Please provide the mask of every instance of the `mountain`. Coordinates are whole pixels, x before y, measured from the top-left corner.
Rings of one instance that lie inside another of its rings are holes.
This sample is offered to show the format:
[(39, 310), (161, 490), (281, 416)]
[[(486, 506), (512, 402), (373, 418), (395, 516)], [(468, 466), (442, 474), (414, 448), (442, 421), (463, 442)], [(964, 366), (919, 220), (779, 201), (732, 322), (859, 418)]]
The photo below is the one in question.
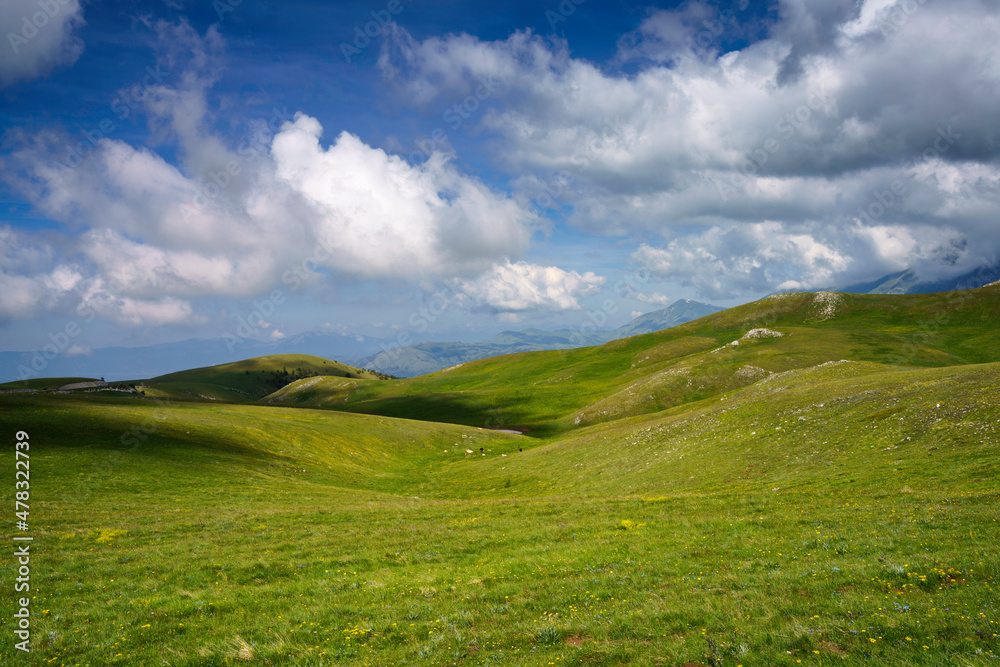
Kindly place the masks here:
[[(1000, 286), (932, 295), (785, 294), (674, 327), (589, 348), (508, 355), (417, 378), (388, 381), (333, 375), (298, 380), (259, 402), (193, 399), (178, 390), (164, 401), (149, 395), (0, 393), (0, 430), (8, 434), (7, 458), (39, 483), (29, 522), (40, 552), (41, 613), (30, 615), (37, 663), (109, 664), (112, 650), (127, 664), (251, 664), (361, 664), (792, 665), (944, 665), (943, 656), (984, 655), (995, 642), (997, 493), (1000, 476), (1000, 336)], [(195, 369), (160, 381), (254, 391), (252, 384), (287, 367), (329, 371), (327, 360), (269, 358), (227, 368)], [(28, 509), (15, 528), (29, 538)]]
[[(846, 378), (900, 368), (923, 368), (1000, 363), (1000, 341), (993, 324), (1000, 320), (1000, 285), (964, 291), (907, 295), (865, 295), (822, 292), (780, 294), (720, 312), (672, 328), (609, 342), (597, 347), (523, 353), (473, 361), (429, 375), (366, 385), (363, 390), (344, 392), (340, 385), (330, 387), (339, 400), (329, 401), (313, 386), (299, 397), (294, 382), (282, 392), (282, 405), (320, 407), (402, 418), (461, 423), (472, 426), (493, 427), (506, 424), (542, 436), (624, 418), (636, 417), (706, 400), (758, 383), (762, 392), (778, 392), (788, 387), (794, 372), (812, 369), (801, 378), (808, 384), (810, 373)], [(950, 396), (941, 391), (938, 401), (944, 405)], [(858, 397), (862, 403), (876, 400)]]
[(989, 266), (984, 265), (971, 272), (952, 278), (933, 280), (924, 280), (912, 268), (884, 276), (874, 281), (855, 284), (831, 290), (837, 292), (867, 294), (920, 294), (972, 289), (987, 285), (1000, 279), (1000, 265)]
[(616, 330), (614, 339), (649, 333), (673, 327), (724, 310), (716, 306), (685, 299), (677, 301), (666, 308), (648, 313), (637, 318)]
[(470, 361), (508, 354), (533, 351), (565, 349), (597, 345), (613, 340), (669, 328), (723, 310), (718, 307), (689, 300), (680, 300), (666, 308), (645, 314), (614, 331), (606, 332), (550, 331), (531, 329), (518, 332), (505, 331), (488, 340), (475, 343), (450, 342), (446, 343), (427, 342), (391, 349), (358, 359), (357, 365), (400, 377), (412, 377), (437, 371)]
[(114, 381), (153, 377), (185, 368), (210, 366), (255, 357), (283, 354), (293, 354), (352, 360), (368, 353), (382, 343), (381, 339), (359, 335), (345, 335), (322, 332), (308, 332), (271, 342), (263, 342), (251, 339), (197, 339), (137, 347), (112, 347), (96, 349), (89, 353), (72, 356), (63, 354), (51, 359), (34, 352), (0, 352), (0, 382), (55, 376), (80, 377), (105, 377)]
[(607, 341), (607, 333), (584, 333), (569, 331), (549, 331), (531, 329), (523, 331), (504, 331), (488, 340), (474, 343), (450, 342), (426, 342), (395, 348), (364, 357), (358, 360), (357, 365), (400, 377), (410, 377), (430, 373), (463, 363), (484, 358), (520, 352), (561, 349), (590, 345), (597, 345)]
[(257, 400), (295, 381), (318, 377), (354, 380), (379, 380), (376, 374), (317, 356), (297, 354), (279, 354), (252, 358), (230, 363), (176, 372), (146, 380), (142, 384), (142, 388), (150, 397), (183, 400), (207, 400), (237, 403)]
[(665, 309), (646, 314), (614, 332), (582, 333), (568, 330), (548, 331), (533, 329), (522, 331), (505, 331), (488, 340), (475, 343), (449, 342), (426, 342), (404, 347), (392, 347), (388, 340), (364, 335), (308, 332), (269, 342), (237, 338), (195, 339), (138, 347), (109, 347), (74, 356), (62, 354), (50, 360), (35, 352), (0, 352), (0, 382), (41, 377), (103, 377), (115, 381), (158, 376), (181, 368), (204, 367), (255, 357), (284, 354), (307, 355), (344, 360), (359, 366), (402, 377), (408, 377), (436, 371), (465, 361), (518, 352), (559, 349), (601, 344), (610, 340), (669, 327), (717, 311), (716, 307), (682, 299)]

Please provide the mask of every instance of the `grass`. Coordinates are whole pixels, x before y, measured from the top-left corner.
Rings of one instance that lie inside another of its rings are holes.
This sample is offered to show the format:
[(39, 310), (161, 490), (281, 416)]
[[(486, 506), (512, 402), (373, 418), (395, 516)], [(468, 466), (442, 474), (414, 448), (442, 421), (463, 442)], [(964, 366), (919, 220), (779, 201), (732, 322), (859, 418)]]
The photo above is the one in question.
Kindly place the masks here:
[(0, 391), (5, 390), (10, 390), (27, 389), (41, 391), (54, 391), (65, 385), (74, 383), (95, 381), (98, 378), (68, 377), (60, 378), (36, 378), (21, 380), (0, 384)]
[[(838, 295), (827, 297), (810, 294), (780, 295), (725, 311), (660, 332), (614, 341), (598, 347), (507, 355), (468, 363), (437, 373), (405, 380), (334, 387), (336, 400), (323, 396), (311, 383), (301, 397), (296, 394), (297, 383), (285, 388), (279, 398), (283, 405), (332, 408), (348, 411), (479, 426), (515, 425), (529, 428), (536, 435), (557, 435), (591, 423), (647, 414), (717, 395), (756, 381), (758, 371), (777, 373), (843, 359), (872, 362), (899, 367), (938, 367), (1000, 360), (1000, 338), (994, 335), (994, 323), (1000, 321), (1000, 286), (934, 295)], [(752, 340), (730, 347), (751, 329), (768, 327), (786, 335), (780, 338)]]
[[(878, 349), (886, 336), (914, 337), (915, 322), (897, 315), (896, 332), (867, 332), (827, 320), (811, 323), (768, 312), (768, 326), (791, 335), (712, 351), (760, 323), (749, 310), (721, 315), (734, 329), (715, 335), (697, 322), (684, 337), (662, 332), (608, 348), (492, 359), (422, 379), (386, 382), (347, 378), (307, 379), (255, 406), (88, 394), (0, 396), (3, 430), (31, 434), (32, 654), (15, 656), (9, 640), (0, 650), (2, 664), (105, 665), (745, 665), (997, 665), (998, 656), (998, 472), (1000, 363), (969, 354), (946, 329), (958, 325), (975, 338), (974, 317), (953, 315), (895, 361)], [(664, 383), (664, 407), (643, 403), (613, 416), (573, 421), (595, 402), (670, 369), (687, 368), (692, 384), (676, 394)], [(361, 391), (397, 412), (422, 413), (438, 422), (281, 405), (352, 401)], [(532, 427), (528, 437), (492, 432), (490, 410), (509, 411), (521, 376), (521, 422)], [(547, 384), (529, 384), (542, 367), (552, 370)], [(7, 582), (14, 579), (13, 559), (3, 559)], [(14, 470), (13, 448), (4, 448), (5, 461)], [(11, 612), (0, 623), (10, 638)], [(441, 396), (417, 389), (447, 387)]]
[(255, 401), (275, 391), (278, 374), (283, 373), (344, 378), (352, 378), (358, 380), (378, 380), (373, 373), (323, 358), (307, 355), (296, 355), (286, 354), (260, 357), (209, 367), (186, 370), (165, 375), (145, 381), (146, 391), (150, 396), (163, 399), (186, 400), (204, 400), (240, 403)]

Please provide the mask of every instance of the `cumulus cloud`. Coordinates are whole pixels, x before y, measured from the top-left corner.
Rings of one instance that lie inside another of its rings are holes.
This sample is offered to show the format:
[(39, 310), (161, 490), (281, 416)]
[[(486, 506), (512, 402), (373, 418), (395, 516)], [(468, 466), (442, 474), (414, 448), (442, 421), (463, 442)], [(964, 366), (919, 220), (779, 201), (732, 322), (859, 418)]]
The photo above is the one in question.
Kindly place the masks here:
[(287, 187), (302, 195), (313, 215), (314, 229), (319, 241), (333, 251), (335, 268), (361, 276), (398, 276), (414, 278), (484, 269), (500, 253), (518, 253), (526, 246), (526, 227), (518, 223), (523, 213), (511, 199), (497, 195), (480, 182), (458, 174), (441, 154), (433, 154), (427, 162), (415, 167), (398, 157), (368, 146), (351, 133), (341, 133), (334, 144), (325, 150), (318, 144), (322, 129), (316, 120), (300, 114), (275, 137), (272, 149), (277, 178)]
[[(178, 164), (172, 164), (154, 151), (106, 136), (79, 150), (77, 141), (50, 129), (33, 135), (16, 130), (7, 136), (14, 148), (0, 163), (6, 180), (48, 217), (80, 230), (64, 242), (64, 255), (82, 274), (74, 287), (81, 305), (124, 323), (176, 323), (201, 321), (192, 300), (207, 296), (252, 297), (283, 283), (295, 289), (324, 271), (329, 275), (380, 279), (469, 277), (487, 270), (502, 258), (518, 256), (527, 246), (532, 229), (515, 200), (460, 172), (440, 153), (414, 166), (343, 131), (326, 146), (320, 122), (305, 114), (248, 122), (244, 139), (229, 144), (210, 131), (212, 111), (205, 98), (217, 76), (216, 60), (224, 45), (214, 29), (202, 37), (185, 24), (156, 26), (168, 68), (184, 67), (172, 85), (153, 85), (146, 91), (144, 106), (151, 125), (179, 150)], [(24, 313), (47, 292), (38, 279), (31, 290), (1, 306), (10, 313)], [(95, 298), (110, 293), (98, 310)]]
[(697, 288), (699, 293), (714, 298), (727, 297), (732, 291), (742, 294), (760, 293), (775, 287), (779, 289), (797, 289), (803, 287), (794, 277), (803, 273), (828, 280), (849, 261), (835, 249), (816, 240), (810, 234), (788, 233), (777, 223), (758, 223), (744, 226), (713, 227), (700, 234), (681, 237), (662, 248), (643, 244), (633, 255), (634, 260), (644, 265), (655, 275)]
[(34, 79), (49, 73), (58, 66), (71, 64), (77, 60), (83, 49), (83, 42), (74, 32), (83, 25), (83, 8), (79, 0), (5, 0), (0, 6), (0, 25), (4, 43), (0, 47), (0, 89), (18, 82)]
[(80, 282), (82, 277), (77, 267), (71, 264), (64, 264), (57, 261), (55, 249), (50, 244), (34, 235), (17, 230), (8, 225), (0, 225), (0, 320), (35, 316), (46, 308), (54, 308), (61, 304)]
[[(172, 296), (128, 295), (134, 290), (114, 276), (110, 281), (90, 268), (82, 255), (64, 239), (18, 230), (7, 225), (0, 225), (0, 320), (33, 318), (51, 312), (71, 313), (87, 321), (100, 316), (120, 324), (190, 324), (203, 322), (204, 318), (195, 314), (189, 302)], [(114, 265), (126, 271), (128, 258), (118, 257)]]
[(458, 281), (462, 299), (467, 305), (484, 306), (495, 312), (514, 313), (536, 310), (558, 311), (581, 309), (579, 298), (598, 292), (607, 279), (592, 272), (581, 274), (575, 271), (566, 271), (554, 266), (540, 266), (522, 261), (514, 263), (508, 261), (497, 265), (476, 279)]
[[(933, 270), (948, 253), (956, 263), (967, 249), (962, 242), (954, 243), (955, 230), (930, 226), (864, 225), (858, 223), (848, 229), (819, 223), (792, 226), (771, 222), (739, 225), (714, 226), (698, 233), (681, 236), (662, 246), (641, 245), (632, 255), (633, 261), (646, 267), (654, 276), (694, 288), (701, 294), (711, 298), (754, 295), (774, 290), (817, 290), (871, 279), (871, 266), (877, 266), (879, 271), (896, 271), (913, 266), (928, 265), (924, 276), (937, 277), (941, 272)], [(970, 271), (979, 265), (965, 264), (961, 271)]]
[[(638, 292), (636, 292), (631, 295), (638, 301), (654, 305), (663, 306), (667, 306), (673, 301), (666, 295), (658, 293), (649, 294)], [(645, 249), (648, 249), (648, 246), (641, 246)]]
[[(570, 222), (596, 234), (660, 233), (664, 240), (649, 244), (677, 254), (734, 233), (752, 243), (762, 224), (787, 239), (809, 234), (815, 243), (795, 241), (779, 252), (769, 243), (732, 271), (722, 263), (712, 295), (743, 293), (748, 283), (767, 291), (781, 284), (838, 282), (859, 267), (851, 252), (870, 247), (868, 274), (911, 264), (926, 273), (955, 273), (974, 267), (1000, 250), (994, 226), (1000, 209), (1000, 145), (995, 128), (995, 110), (1000, 104), (1000, 62), (993, 46), (1000, 41), (1000, 5), (982, 0), (780, 0), (773, 23), (749, 26), (754, 19), (737, 11), (730, 21), (705, 3), (687, 3), (677, 10), (653, 13), (619, 47), (619, 59), (634, 65), (627, 73), (571, 57), (567, 43), (521, 32), (491, 43), (464, 34), (416, 41), (398, 29), (383, 49), (384, 72), (407, 94), (427, 102), (490, 76), (504, 81), (496, 107), (483, 115), (482, 126), (498, 138), (499, 158), (512, 173), (537, 173), (521, 196), (541, 209), (570, 206)], [(944, 246), (935, 238), (930, 247), (965, 248), (935, 255), (924, 242), (913, 242), (902, 258), (898, 231), (879, 249), (880, 228), (905, 229), (916, 240), (928, 226), (949, 232)], [(765, 35), (737, 51), (721, 52), (719, 34), (698, 46), (706, 22), (735, 36), (761, 30)], [(752, 265), (779, 264), (748, 282)], [(705, 258), (720, 256), (712, 245), (705, 248)], [(816, 243), (829, 250), (815, 257)]]

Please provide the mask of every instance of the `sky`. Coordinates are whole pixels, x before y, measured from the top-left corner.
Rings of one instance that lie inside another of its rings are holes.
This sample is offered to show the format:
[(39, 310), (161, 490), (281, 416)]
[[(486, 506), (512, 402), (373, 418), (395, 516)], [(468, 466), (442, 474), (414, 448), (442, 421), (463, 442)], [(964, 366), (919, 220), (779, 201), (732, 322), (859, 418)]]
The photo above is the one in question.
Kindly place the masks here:
[(1000, 3), (996, 0), (720, 0), (674, 3), (577, 0), (489, 3), (383, 0), (352, 2), (231, 0), (4, 0), (0, 16), (0, 350), (35, 350), (53, 344), (61, 355), (84, 355), (99, 348), (235, 335), (267, 342), (310, 330), (381, 337), (480, 340), (504, 329), (614, 327), (684, 297), (728, 307), (776, 292), (844, 286), (911, 267), (928, 280), (958, 275), (997, 261), (1000, 244)]

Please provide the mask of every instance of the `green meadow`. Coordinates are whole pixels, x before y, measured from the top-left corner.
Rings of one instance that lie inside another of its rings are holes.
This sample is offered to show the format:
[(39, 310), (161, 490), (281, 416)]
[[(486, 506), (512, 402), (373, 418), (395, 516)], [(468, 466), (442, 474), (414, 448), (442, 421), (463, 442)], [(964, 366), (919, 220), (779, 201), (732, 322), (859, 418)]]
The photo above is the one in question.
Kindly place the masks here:
[[(878, 296), (803, 294), (773, 297), (662, 331), (591, 348), (501, 356), (406, 380), (388, 380), (317, 357), (253, 360), (144, 380), (145, 393), (0, 394), (8, 482), (2, 486), (13, 536), (15, 433), (29, 433), (31, 569), (31, 653), (14, 650), (16, 559), (4, 558), (2, 665), (511, 665), (744, 665), (1000, 665), (1000, 335), (1000, 286), (938, 295)], [(311, 374), (274, 392), (270, 376), (298, 368)]]

